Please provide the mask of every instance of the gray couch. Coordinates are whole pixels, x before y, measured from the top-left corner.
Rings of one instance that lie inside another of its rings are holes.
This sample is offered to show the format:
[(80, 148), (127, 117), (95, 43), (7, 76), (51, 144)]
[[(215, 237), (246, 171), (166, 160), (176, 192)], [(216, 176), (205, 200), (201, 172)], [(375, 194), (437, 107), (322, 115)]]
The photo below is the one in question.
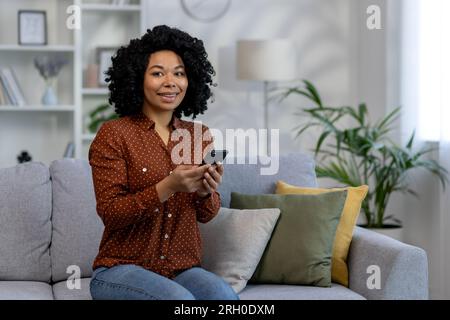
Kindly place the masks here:
[[(25, 163), (11, 168), (0, 169), (0, 299), (90, 299), (89, 286), (93, 260), (96, 255), (103, 228), (102, 221), (97, 217), (90, 165), (85, 160), (63, 159), (52, 162), (50, 167), (38, 162)], [(423, 250), (361, 228), (357, 227), (352, 241), (348, 260), (350, 288), (333, 283), (332, 288), (323, 288), (287, 285), (250, 284), (239, 294), (242, 299), (428, 299), (428, 288), (427, 257)], [(246, 193), (273, 193), (274, 183), (278, 178), (295, 185), (316, 186), (313, 160), (307, 155), (296, 153), (280, 157), (278, 174), (270, 176), (260, 175), (261, 164), (225, 164), (225, 175), (220, 190), (224, 207), (229, 207), (230, 191)], [(371, 265), (379, 265), (381, 273), (381, 289), (369, 289), (366, 283), (369, 276), (366, 269)]]

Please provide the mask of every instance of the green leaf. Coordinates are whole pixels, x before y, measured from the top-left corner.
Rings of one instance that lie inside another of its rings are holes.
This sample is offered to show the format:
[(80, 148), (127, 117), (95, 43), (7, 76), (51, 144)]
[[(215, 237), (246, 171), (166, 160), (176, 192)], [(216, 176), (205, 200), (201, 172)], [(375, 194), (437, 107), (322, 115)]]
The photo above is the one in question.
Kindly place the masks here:
[(309, 94), (309, 93), (304, 91), (297, 88), (289, 88), (282, 96), (282, 100), (286, 99), (286, 98), (292, 94), (297, 94), (302, 95), (306, 97), (311, 100), (315, 101), (314, 97)]
[(101, 104), (95, 109), (89, 113), (90, 120), (88, 124), (87, 125), (88, 130), (92, 133), (96, 133), (98, 130), (101, 124), (106, 121), (118, 118), (118, 115), (117, 115), (109, 104)]
[(411, 150), (413, 143), (415, 135), (415, 131), (414, 129), (413, 133), (410, 138), (406, 146), (407, 149)]
[(327, 137), (327, 136), (331, 134), (332, 131), (328, 130), (325, 130), (320, 136), (317, 143), (315, 150), (315, 154), (318, 154), (321, 146), (323, 142)]
[(367, 107), (365, 103), (361, 103), (358, 108), (359, 114), (360, 123), (362, 126), (365, 122), (365, 118), (368, 113)]
[(310, 82), (306, 80), (302, 81), (305, 83), (306, 87), (306, 88), (310, 94), (313, 98), (313, 99), (318, 105), (322, 107), (322, 102), (319, 94), (317, 90), (314, 85)]
[(95, 117), (96, 115), (101, 113), (105, 111), (111, 107), (107, 104), (104, 104), (99, 106), (89, 114), (91, 118)]
[(398, 118), (401, 107), (397, 107), (386, 116), (377, 127), (378, 127), (379, 130), (383, 130), (387, 128), (394, 121)]

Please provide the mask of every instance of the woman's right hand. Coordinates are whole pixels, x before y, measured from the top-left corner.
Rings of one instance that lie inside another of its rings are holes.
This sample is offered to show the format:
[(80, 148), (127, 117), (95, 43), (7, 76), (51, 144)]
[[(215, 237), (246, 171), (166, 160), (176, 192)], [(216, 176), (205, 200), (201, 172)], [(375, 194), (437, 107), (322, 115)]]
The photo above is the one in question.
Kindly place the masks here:
[(189, 193), (194, 192), (201, 188), (204, 173), (206, 172), (211, 165), (207, 164), (202, 166), (194, 165), (180, 165), (175, 168), (170, 175), (165, 178), (156, 185), (156, 189), (161, 203), (165, 201), (172, 195), (176, 192), (187, 192)]
[(168, 177), (166, 178), (170, 180), (169, 185), (173, 192), (187, 192), (189, 193), (197, 191), (202, 185), (202, 179), (204, 174), (208, 169), (212, 165), (208, 164), (203, 166), (193, 165), (180, 165), (176, 167)]

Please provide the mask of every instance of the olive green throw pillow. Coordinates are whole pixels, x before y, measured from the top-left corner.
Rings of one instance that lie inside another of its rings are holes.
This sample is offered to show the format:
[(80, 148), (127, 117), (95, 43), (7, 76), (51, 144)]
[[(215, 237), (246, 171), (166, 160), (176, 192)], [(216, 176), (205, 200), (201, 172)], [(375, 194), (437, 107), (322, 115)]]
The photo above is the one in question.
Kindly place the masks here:
[(232, 192), (230, 207), (240, 209), (280, 208), (280, 216), (268, 243), (250, 282), (258, 283), (297, 284), (324, 287), (331, 287), (331, 265), (332, 251), (337, 227), (347, 195), (347, 190), (325, 193), (314, 195), (298, 195), (294, 194), (278, 195), (269, 194), (249, 195)]

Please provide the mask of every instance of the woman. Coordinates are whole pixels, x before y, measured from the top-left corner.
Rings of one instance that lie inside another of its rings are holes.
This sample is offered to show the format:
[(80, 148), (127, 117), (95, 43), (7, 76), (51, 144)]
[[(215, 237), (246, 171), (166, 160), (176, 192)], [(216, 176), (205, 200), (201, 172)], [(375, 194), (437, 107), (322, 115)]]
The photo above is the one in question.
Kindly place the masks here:
[(211, 96), (210, 86), (214, 72), (201, 41), (177, 29), (164, 26), (158, 26), (149, 31), (140, 39), (131, 40), (128, 46), (121, 47), (112, 59), (112, 67), (107, 71), (110, 94), (109, 102), (114, 105), (119, 118), (104, 123), (92, 143), (89, 152), (89, 160), (92, 170), (98, 213), (105, 226), (98, 254), (93, 265), (94, 271), (90, 285), (91, 294), (94, 299), (143, 299), (147, 300), (214, 299), (239, 299), (232, 288), (220, 277), (201, 268), (201, 240), (197, 222), (205, 223), (214, 218), (220, 208), (220, 196), (217, 190), (223, 174), (222, 164), (199, 166), (204, 152), (212, 148), (212, 139), (207, 126), (200, 125), (200, 131), (195, 130), (193, 122), (180, 120), (182, 114), (193, 118), (207, 109), (207, 101)]

